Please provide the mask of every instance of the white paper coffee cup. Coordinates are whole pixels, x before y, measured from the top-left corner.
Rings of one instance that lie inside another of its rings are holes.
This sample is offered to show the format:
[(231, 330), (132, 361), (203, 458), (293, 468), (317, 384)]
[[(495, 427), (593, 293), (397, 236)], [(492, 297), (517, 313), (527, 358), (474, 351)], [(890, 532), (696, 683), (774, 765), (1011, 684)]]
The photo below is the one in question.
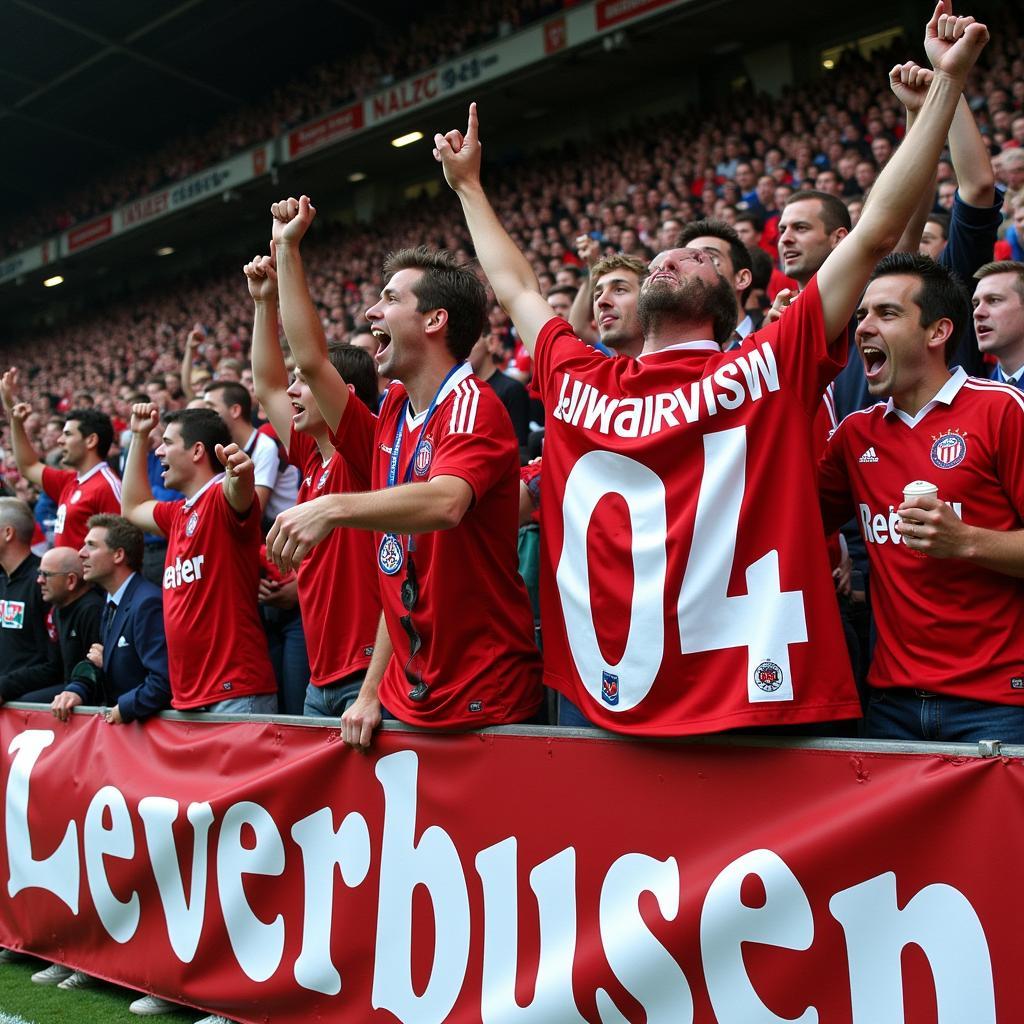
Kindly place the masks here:
[(903, 491), (904, 501), (910, 501), (915, 498), (932, 496), (937, 498), (938, 494), (938, 490), (937, 486), (929, 482), (922, 480), (916, 480), (906, 484)]

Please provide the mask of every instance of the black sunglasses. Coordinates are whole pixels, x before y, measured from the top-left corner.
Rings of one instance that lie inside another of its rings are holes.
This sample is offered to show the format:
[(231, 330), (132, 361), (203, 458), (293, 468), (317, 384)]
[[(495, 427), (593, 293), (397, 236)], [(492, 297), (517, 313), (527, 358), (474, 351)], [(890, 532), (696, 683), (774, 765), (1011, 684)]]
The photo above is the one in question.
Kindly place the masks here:
[(419, 593), (418, 579), (411, 553), (406, 560), (406, 573), (401, 588), (401, 602), (407, 613), (398, 620), (410, 641), (410, 655), (404, 670), (408, 681), (414, 685), (409, 692), (409, 699), (420, 703), (428, 697), (429, 687), (419, 675), (413, 672), (411, 668), (413, 661), (422, 648), (422, 639), (412, 622), (411, 613), (418, 601)]

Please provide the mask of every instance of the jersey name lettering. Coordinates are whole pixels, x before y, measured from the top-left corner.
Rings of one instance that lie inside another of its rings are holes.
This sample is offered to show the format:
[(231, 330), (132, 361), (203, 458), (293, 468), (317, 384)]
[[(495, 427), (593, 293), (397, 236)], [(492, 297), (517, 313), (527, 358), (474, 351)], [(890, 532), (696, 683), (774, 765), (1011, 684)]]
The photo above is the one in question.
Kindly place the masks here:
[(730, 411), (761, 399), (765, 393), (780, 390), (778, 367), (771, 345), (765, 342), (761, 350), (753, 349), (718, 367), (711, 375), (674, 390), (633, 398), (612, 398), (592, 386), (563, 371), (559, 397), (552, 415), (566, 423), (606, 435), (614, 434), (621, 437), (645, 437), (663, 430), (715, 416), (722, 410)]
[[(890, 541), (894, 544), (901, 544), (903, 539), (896, 528), (901, 519), (894, 505), (889, 505), (887, 513), (873, 513), (867, 504), (859, 503), (858, 508), (863, 534), (867, 543), (884, 544)], [(962, 520), (962, 502), (950, 502), (950, 506), (956, 516)]]
[(177, 558), (174, 564), (166, 566), (163, 578), (163, 589), (174, 589), (184, 584), (189, 584), (202, 579), (202, 566), (205, 559), (204, 554), (183, 559)]

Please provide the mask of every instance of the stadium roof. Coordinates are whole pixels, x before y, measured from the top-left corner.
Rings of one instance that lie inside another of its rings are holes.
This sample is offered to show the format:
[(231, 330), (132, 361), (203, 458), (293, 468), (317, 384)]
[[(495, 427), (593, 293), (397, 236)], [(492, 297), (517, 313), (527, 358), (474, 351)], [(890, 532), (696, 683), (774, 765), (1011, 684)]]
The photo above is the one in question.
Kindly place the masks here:
[(63, 192), (107, 169), (150, 151), (178, 135), (201, 128), (315, 64), (356, 52), (376, 30), (392, 33), (410, 17), (428, 15), (432, 4), (418, 0), (389, 0), (385, 22), (379, 7), (357, 0), (161, 0), (3, 0), (0, 15), (0, 136), (4, 141), (0, 180), (7, 202), (35, 202), (56, 190)]

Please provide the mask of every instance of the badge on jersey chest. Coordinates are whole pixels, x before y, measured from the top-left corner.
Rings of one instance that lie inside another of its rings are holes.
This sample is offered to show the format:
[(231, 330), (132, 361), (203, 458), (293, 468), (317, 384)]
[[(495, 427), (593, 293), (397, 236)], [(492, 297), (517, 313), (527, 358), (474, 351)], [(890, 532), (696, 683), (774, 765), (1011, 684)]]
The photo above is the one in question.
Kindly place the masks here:
[(404, 562), (404, 552), (401, 543), (396, 535), (389, 533), (382, 538), (378, 552), (378, 563), (381, 570), (384, 574), (392, 576), (400, 571)]
[(413, 470), (416, 475), (421, 477), (425, 477), (429, 471), (432, 460), (433, 452), (432, 442), (429, 439), (425, 438), (419, 442), (415, 453), (413, 465)]
[(330, 471), (330, 467), (326, 467), (323, 471), (317, 482), (316, 489), (318, 490), (322, 490), (329, 476)]
[(187, 522), (185, 529), (185, 535), (189, 537), (193, 536), (198, 526), (199, 520), (198, 511), (193, 511)]
[(951, 469), (961, 464), (967, 453), (967, 435), (956, 430), (950, 430), (939, 436), (933, 438), (933, 443), (930, 453), (931, 461), (936, 468), (943, 469)]
[(82, 496), (82, 492), (80, 489), (76, 489), (72, 494), (70, 498), (70, 503), (76, 503), (80, 500)]

